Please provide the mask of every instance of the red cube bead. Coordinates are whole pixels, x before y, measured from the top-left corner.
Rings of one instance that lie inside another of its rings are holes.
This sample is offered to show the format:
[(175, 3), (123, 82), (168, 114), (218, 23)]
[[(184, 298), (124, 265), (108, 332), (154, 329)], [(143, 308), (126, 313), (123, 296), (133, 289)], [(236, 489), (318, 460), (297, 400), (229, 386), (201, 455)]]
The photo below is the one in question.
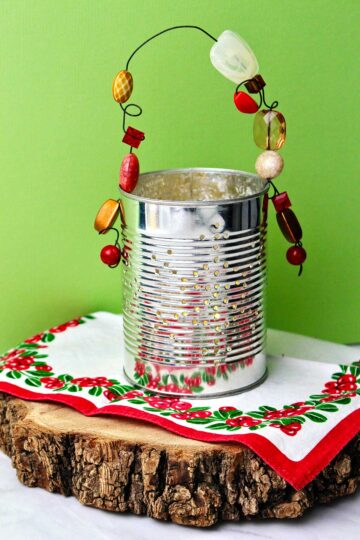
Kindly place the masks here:
[(138, 148), (141, 143), (145, 138), (145, 136), (144, 132), (142, 132), (134, 128), (129, 126), (126, 131), (122, 140), (125, 144), (127, 144), (132, 147), (137, 148)]
[(287, 194), (287, 192), (283, 192), (274, 196), (272, 199), (276, 212), (280, 212), (286, 209), (291, 207), (291, 202)]

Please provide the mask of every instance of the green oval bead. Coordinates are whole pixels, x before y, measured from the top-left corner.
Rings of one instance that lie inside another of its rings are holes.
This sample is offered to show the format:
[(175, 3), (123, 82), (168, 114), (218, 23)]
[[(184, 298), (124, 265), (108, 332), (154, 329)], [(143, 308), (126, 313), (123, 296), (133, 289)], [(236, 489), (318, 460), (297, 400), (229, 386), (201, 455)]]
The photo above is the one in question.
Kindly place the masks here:
[(255, 144), (262, 149), (271, 150), (279, 150), (284, 145), (286, 138), (286, 122), (284, 116), (279, 112), (275, 110), (262, 110), (257, 112), (254, 118), (253, 133)]

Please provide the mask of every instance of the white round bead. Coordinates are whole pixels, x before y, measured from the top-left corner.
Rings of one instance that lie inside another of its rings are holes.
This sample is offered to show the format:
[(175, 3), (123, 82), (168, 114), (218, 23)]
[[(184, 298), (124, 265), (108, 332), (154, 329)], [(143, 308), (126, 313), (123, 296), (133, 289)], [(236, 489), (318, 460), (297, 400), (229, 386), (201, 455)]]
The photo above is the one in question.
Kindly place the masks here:
[(272, 179), (278, 176), (281, 172), (283, 168), (284, 164), (283, 158), (275, 151), (268, 150), (260, 154), (257, 159), (255, 165), (256, 170), (259, 176), (264, 179)]

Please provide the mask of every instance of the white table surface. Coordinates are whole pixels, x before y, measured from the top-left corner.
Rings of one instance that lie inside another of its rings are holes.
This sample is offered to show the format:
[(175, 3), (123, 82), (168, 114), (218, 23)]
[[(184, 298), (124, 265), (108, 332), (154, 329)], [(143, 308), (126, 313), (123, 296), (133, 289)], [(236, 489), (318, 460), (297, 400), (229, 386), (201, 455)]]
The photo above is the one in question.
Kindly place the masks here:
[[(307, 538), (311, 540), (354, 540), (360, 538), (360, 492), (354, 496), (341, 499), (332, 504), (310, 510), (305, 517), (295, 521), (258, 520), (229, 523), (223, 523), (209, 529), (197, 529), (161, 522), (145, 517), (140, 517), (129, 514), (116, 514), (82, 506), (74, 497), (66, 498), (60, 495), (48, 493), (42, 489), (25, 487), (18, 482), (9, 458), (0, 453), (0, 540), (116, 540), (151, 540), (160, 539), (166, 536), (172, 540), (206, 540), (231, 540), (246, 538), (286, 540), (303, 540)], [(278, 355), (284, 354), (295, 357), (337, 363), (347, 363), (360, 358), (360, 347), (347, 347), (283, 332), (269, 330), (268, 349), (271, 354)]]

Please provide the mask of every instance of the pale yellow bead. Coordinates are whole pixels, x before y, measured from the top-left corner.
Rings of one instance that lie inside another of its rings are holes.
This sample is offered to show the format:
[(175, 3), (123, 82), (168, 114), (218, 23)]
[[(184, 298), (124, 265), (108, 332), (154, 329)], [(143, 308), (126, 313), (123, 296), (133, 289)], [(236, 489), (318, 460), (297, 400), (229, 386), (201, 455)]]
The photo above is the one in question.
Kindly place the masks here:
[(224, 30), (212, 47), (210, 53), (211, 64), (224, 76), (237, 84), (254, 77), (259, 72), (259, 66), (256, 58), (252, 50), (243, 38), (231, 30)]
[(255, 165), (256, 170), (259, 176), (264, 179), (272, 179), (278, 176), (281, 172), (283, 168), (284, 164), (283, 158), (276, 151), (267, 150), (258, 156)]

